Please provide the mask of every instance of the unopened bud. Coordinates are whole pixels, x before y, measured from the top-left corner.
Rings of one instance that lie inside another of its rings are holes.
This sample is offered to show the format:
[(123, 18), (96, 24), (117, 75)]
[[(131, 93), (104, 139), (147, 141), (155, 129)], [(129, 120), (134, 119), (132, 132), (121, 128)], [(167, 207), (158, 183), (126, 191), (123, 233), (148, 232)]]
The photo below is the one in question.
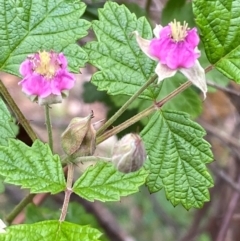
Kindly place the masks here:
[(84, 118), (73, 118), (67, 128), (63, 133), (61, 137), (61, 141), (62, 147), (65, 153), (73, 158), (84, 156), (92, 155), (94, 153), (96, 145), (96, 132), (91, 123), (91, 119), (93, 118), (93, 113), (91, 113), (91, 114)]
[(118, 170), (124, 173), (127, 173), (136, 171), (142, 167), (144, 162), (146, 159), (146, 152), (142, 141), (139, 135), (130, 133), (126, 135), (120, 140), (114, 146), (112, 159), (113, 163)]

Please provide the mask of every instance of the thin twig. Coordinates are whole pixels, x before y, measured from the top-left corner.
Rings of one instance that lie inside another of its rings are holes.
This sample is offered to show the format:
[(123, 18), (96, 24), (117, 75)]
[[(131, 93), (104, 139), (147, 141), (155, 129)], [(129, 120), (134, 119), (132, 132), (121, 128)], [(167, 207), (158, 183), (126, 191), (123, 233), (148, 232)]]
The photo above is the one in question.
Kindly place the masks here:
[(161, 221), (164, 225), (169, 227), (173, 230), (170, 231), (174, 233), (174, 236), (178, 236), (180, 233), (180, 228), (178, 223), (168, 214), (166, 210), (164, 210), (164, 206), (163, 208), (157, 199), (156, 196), (157, 195), (151, 195), (149, 198), (154, 212), (156, 215)]
[(152, 2), (152, 0), (146, 0), (146, 2), (145, 9), (148, 15), (150, 15), (150, 9)]
[(121, 116), (127, 109), (130, 105), (132, 103), (137, 99), (144, 90), (148, 87), (156, 80), (158, 76), (155, 74), (137, 91), (133, 96), (132, 95), (129, 99), (112, 117), (97, 131), (97, 136), (101, 135), (105, 130)]
[(213, 82), (208, 80), (207, 82), (207, 86), (208, 85), (215, 88), (220, 90), (224, 92), (225, 92), (238, 96), (240, 96), (240, 92), (233, 89), (232, 89), (225, 87), (219, 85)]
[[(222, 225), (221, 225), (219, 233), (217, 237), (216, 241), (224, 241), (230, 224), (231, 220), (235, 210), (238, 203), (239, 197), (240, 197), (240, 193), (235, 191), (232, 196), (232, 197), (230, 201), (227, 209), (225, 215), (222, 220), (223, 220)], [(240, 175), (238, 178), (238, 185), (240, 185)]]
[[(48, 193), (42, 193), (40, 194), (36, 194), (33, 199), (32, 202), (33, 203), (35, 204), (33, 205), (39, 206), (45, 201), (50, 194)], [(12, 222), (12, 224), (20, 224), (24, 222), (26, 216), (24, 211), (22, 210), (14, 219)]]
[(5, 219), (9, 224), (11, 224), (17, 215), (31, 202), (32, 202), (33, 198), (34, 198), (35, 194), (31, 194), (27, 195), (24, 199), (22, 199), (20, 203), (14, 207), (14, 208), (10, 213)]
[(240, 185), (238, 183), (234, 182), (234, 180), (228, 175), (227, 174), (227, 173), (220, 169), (215, 165), (211, 165), (210, 167), (214, 174), (215, 174), (226, 182), (231, 188), (239, 193), (240, 193)]
[(206, 131), (212, 134), (218, 138), (226, 143), (228, 143), (232, 146), (236, 148), (238, 151), (240, 148), (240, 141), (234, 137), (229, 135), (225, 132), (217, 128), (210, 124), (209, 124), (202, 120), (197, 121), (203, 126)]
[(23, 127), (33, 142), (37, 139), (37, 135), (36, 135), (28, 121), (23, 114), (14, 100), (9, 93), (7, 89), (3, 83), (1, 79), (0, 81), (0, 91), (4, 99), (7, 103), (8, 105), (15, 115), (17, 119), (17, 120)]
[(190, 241), (195, 240), (199, 233), (205, 232), (204, 231), (205, 228), (203, 228), (202, 221), (207, 215), (208, 210), (212, 207), (211, 206), (209, 203), (205, 203), (203, 207), (199, 210), (195, 211), (194, 215), (192, 216), (194, 217), (186, 231), (186, 232), (183, 237), (182, 237), (176, 240), (181, 241)]
[[(29, 194), (28, 196), (29, 198), (25, 200), (25, 204), (27, 205), (22, 205), (22, 209), (17, 209), (21, 212), (16, 213), (16, 211), (11, 222), (11, 224), (19, 224), (24, 222), (25, 218), (25, 214), (24, 209), (29, 203), (33, 203), (37, 206), (41, 204), (49, 195), (49, 193), (43, 193), (41, 194)], [(11, 187), (6, 187), (6, 193), (10, 196), (12, 200), (10, 201), (14, 201), (18, 203), (19, 203), (14, 209), (21, 203), (22, 203), (24, 199), (21, 198), (20, 192), (10, 188)]]
[(164, 104), (192, 85), (192, 83), (191, 81), (187, 81), (179, 87), (173, 91), (168, 95), (161, 100), (155, 103), (151, 106), (147, 108), (141, 112), (129, 119), (123, 123), (113, 128), (106, 132), (102, 135), (97, 138), (97, 144), (101, 143), (102, 142), (112, 136), (117, 134), (123, 130), (137, 122), (145, 117), (149, 116), (151, 114), (155, 111), (162, 107)]

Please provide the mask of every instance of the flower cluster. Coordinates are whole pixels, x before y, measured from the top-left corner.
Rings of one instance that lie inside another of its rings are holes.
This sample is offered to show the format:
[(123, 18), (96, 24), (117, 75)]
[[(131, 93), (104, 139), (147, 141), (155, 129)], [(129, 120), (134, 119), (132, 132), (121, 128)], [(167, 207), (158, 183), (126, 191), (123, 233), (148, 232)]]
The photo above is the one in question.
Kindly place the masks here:
[(68, 72), (67, 65), (67, 61), (65, 56), (61, 53), (49, 52), (43, 51), (29, 56), (20, 66), (20, 72), (24, 79), (18, 83), (22, 86), (22, 90), (32, 101), (37, 102), (41, 105), (57, 103), (62, 103), (62, 98), (68, 96), (68, 90), (72, 88), (75, 84), (75, 80), (74, 75)]
[(152, 40), (147, 40), (140, 37), (137, 31), (135, 31), (137, 41), (141, 49), (147, 56), (156, 61), (159, 61), (155, 71), (158, 76), (158, 83), (166, 78), (173, 76), (178, 70), (184, 75), (195, 85), (203, 92), (205, 98), (206, 96), (207, 88), (204, 69), (200, 65), (197, 59), (200, 57), (200, 52), (197, 47), (199, 43), (199, 38), (196, 28), (189, 29), (187, 24), (185, 23), (182, 25), (175, 20), (167, 26), (163, 27), (161, 25), (157, 25), (153, 31), (155, 36)]

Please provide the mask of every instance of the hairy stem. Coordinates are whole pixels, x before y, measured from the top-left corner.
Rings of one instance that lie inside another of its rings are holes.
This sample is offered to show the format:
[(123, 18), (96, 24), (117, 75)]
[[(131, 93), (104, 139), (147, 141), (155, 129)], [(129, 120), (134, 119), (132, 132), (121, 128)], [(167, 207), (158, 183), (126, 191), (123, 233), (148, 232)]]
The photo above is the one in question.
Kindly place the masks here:
[(134, 116), (123, 123), (117, 126), (106, 132), (101, 136), (97, 138), (97, 144), (98, 144), (109, 138), (109, 137), (119, 133), (120, 132), (130, 126), (137, 122), (143, 118), (148, 116), (161, 107), (168, 101), (173, 98), (193, 84), (192, 83), (191, 81), (187, 81), (178, 88), (173, 91), (168, 95), (164, 98), (158, 102), (151, 106)]
[(32, 202), (33, 198), (34, 198), (35, 194), (30, 194), (28, 195), (23, 199), (21, 201), (10, 213), (10, 214), (6, 216), (6, 221), (10, 224), (11, 224), (17, 215), (31, 202)]
[(69, 203), (71, 194), (72, 194), (72, 185), (73, 181), (74, 167), (72, 163), (69, 163), (68, 166), (67, 183), (66, 189), (65, 192), (64, 202), (62, 208), (61, 215), (59, 221), (62, 222), (65, 220), (67, 213)]
[(205, 68), (205, 73), (207, 73), (214, 69), (214, 66), (213, 65), (209, 65), (209, 66)]
[(100, 136), (113, 122), (117, 120), (130, 105), (131, 104), (132, 104), (134, 100), (138, 98), (143, 91), (156, 80), (158, 76), (155, 74), (131, 97), (115, 114), (97, 131), (97, 136)]
[(0, 81), (0, 91), (4, 99), (15, 115), (17, 119), (17, 120), (23, 127), (33, 142), (38, 138), (37, 136), (30, 125), (29, 122), (22, 113), (20, 109), (19, 109), (17, 105), (9, 93), (7, 89), (1, 80)]
[(45, 105), (44, 107), (45, 111), (45, 118), (46, 124), (48, 135), (48, 141), (51, 151), (53, 151), (53, 143), (52, 128), (50, 114), (50, 107), (49, 105)]

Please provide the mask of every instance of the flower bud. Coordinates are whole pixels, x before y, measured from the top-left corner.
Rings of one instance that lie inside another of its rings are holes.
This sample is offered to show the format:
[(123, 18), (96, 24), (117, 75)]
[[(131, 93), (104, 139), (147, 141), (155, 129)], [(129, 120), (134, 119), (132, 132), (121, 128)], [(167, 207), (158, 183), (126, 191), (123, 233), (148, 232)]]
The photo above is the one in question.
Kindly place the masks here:
[(82, 118), (77, 117), (72, 119), (66, 130), (63, 133), (61, 137), (61, 141), (62, 147), (65, 153), (72, 158), (76, 158), (82, 156), (86, 156), (91, 155), (94, 153), (96, 145), (96, 132), (91, 123), (91, 119), (93, 118), (93, 113), (92, 113), (86, 117)]
[(139, 135), (131, 133), (126, 135), (120, 140), (114, 146), (112, 159), (113, 163), (118, 170), (124, 173), (127, 173), (136, 171), (142, 167), (144, 162), (146, 158), (146, 152), (142, 141)]

